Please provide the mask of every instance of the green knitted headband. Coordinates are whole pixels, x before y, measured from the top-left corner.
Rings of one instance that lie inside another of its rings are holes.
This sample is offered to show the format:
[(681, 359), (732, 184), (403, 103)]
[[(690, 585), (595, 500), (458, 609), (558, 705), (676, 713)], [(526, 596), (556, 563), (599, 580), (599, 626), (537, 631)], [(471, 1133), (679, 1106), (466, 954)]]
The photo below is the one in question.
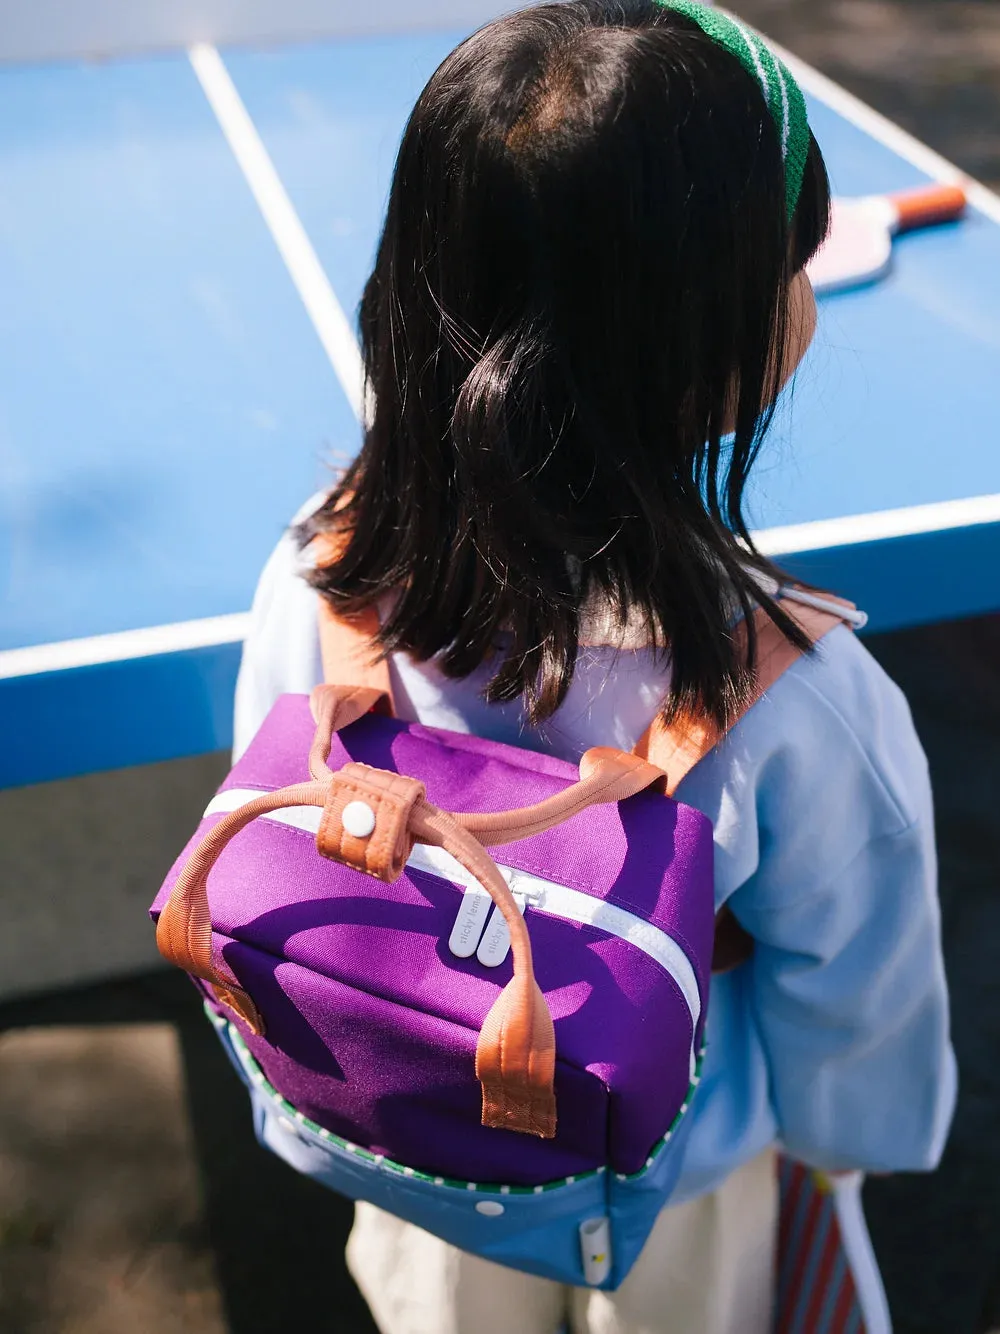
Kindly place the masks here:
[(704, 33), (735, 56), (760, 86), (779, 137), (785, 171), (787, 208), (789, 220), (793, 217), (801, 191), (810, 138), (805, 102), (801, 90), (791, 73), (769, 48), (761, 36), (736, 18), (697, 0), (659, 0), (663, 7), (679, 12), (696, 23)]

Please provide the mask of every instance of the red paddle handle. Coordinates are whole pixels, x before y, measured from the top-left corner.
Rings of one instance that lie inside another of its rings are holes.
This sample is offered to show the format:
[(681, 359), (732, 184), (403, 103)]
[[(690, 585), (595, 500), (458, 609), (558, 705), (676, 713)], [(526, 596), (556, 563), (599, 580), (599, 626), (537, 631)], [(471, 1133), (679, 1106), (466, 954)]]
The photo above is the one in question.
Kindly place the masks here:
[(967, 195), (961, 186), (942, 184), (893, 193), (890, 198), (897, 211), (899, 219), (897, 231), (905, 231), (955, 220), (963, 213), (967, 205)]

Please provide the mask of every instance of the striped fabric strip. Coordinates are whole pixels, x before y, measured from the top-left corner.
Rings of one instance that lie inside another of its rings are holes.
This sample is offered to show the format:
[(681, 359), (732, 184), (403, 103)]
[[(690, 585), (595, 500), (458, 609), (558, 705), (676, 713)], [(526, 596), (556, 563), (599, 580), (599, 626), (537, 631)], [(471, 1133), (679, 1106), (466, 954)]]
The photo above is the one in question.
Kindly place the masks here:
[(866, 1334), (865, 1323), (854, 1281), (843, 1246), (833, 1195), (821, 1185), (814, 1173), (790, 1159), (782, 1158), (779, 1165), (780, 1206), (775, 1334)]

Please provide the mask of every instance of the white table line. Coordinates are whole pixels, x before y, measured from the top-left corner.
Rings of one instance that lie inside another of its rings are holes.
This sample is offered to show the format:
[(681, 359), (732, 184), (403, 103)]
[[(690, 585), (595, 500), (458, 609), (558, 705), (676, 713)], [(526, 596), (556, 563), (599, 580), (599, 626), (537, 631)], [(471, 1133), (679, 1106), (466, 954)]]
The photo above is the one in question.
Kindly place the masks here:
[(12, 678), (97, 665), (195, 649), (242, 642), (249, 628), (250, 612), (241, 612), (95, 636), (72, 639), (0, 651), (0, 679)]
[(956, 184), (964, 187), (970, 203), (979, 211), (1000, 225), (1000, 195), (963, 171), (957, 166), (910, 134), (901, 127), (810, 65), (768, 38), (768, 43), (786, 64), (801, 86), (845, 119), (932, 178), (946, 184)]
[[(752, 534), (759, 549), (767, 555), (778, 557), (809, 551), (834, 550), (852, 545), (914, 535), (953, 531), (979, 525), (1000, 524), (1000, 493), (757, 530)], [(0, 679), (10, 678), (241, 642), (249, 629), (250, 612), (242, 612), (115, 633), (0, 651)]]
[(360, 422), (364, 414), (364, 382), (362, 361), (356, 336), (262, 140), (216, 47), (203, 42), (189, 48), (189, 59), (223, 133), (235, 157), (353, 411)]
[(768, 555), (784, 555), (813, 550), (839, 548), (850, 545), (1000, 522), (1000, 493), (904, 507), (756, 530), (753, 535), (759, 550)]

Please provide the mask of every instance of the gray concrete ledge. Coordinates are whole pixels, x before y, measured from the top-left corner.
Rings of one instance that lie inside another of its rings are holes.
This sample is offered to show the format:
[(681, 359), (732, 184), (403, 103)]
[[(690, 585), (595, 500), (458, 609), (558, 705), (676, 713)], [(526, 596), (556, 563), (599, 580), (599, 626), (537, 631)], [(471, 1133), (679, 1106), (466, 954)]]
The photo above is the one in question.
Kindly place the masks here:
[(203, 809), (230, 767), (228, 753), (223, 752), (0, 792), (0, 999), (133, 972), (159, 963), (147, 910), (165, 874), (195, 828)]

